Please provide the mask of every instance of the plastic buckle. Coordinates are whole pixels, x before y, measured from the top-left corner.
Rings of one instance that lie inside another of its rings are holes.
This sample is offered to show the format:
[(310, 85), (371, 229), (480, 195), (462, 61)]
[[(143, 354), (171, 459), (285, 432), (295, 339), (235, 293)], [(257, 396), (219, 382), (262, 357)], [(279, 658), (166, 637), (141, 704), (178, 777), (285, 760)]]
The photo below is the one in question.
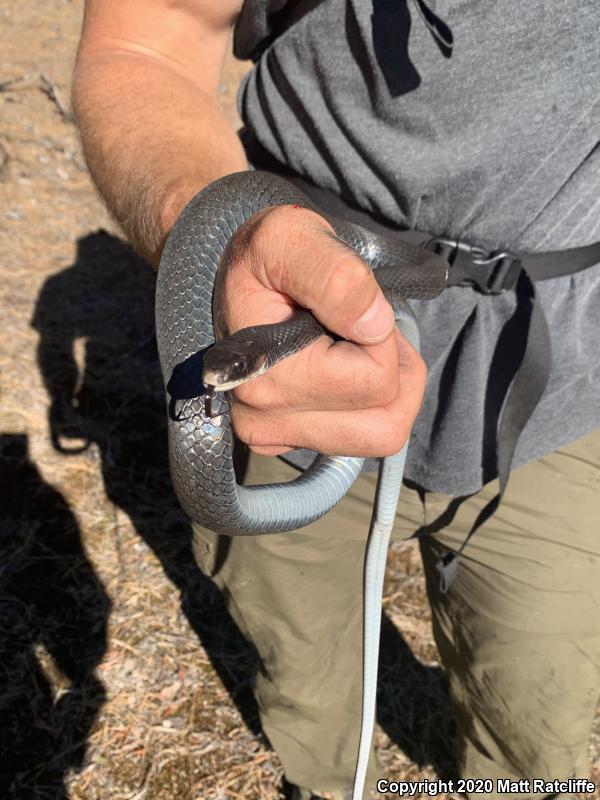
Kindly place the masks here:
[(508, 251), (487, 252), (478, 247), (470, 245), (463, 241), (440, 237), (436, 237), (429, 240), (424, 246), (447, 260), (451, 267), (448, 286), (457, 285), (466, 285), (473, 286), (481, 292), (488, 295), (499, 294), (514, 288), (522, 267), (520, 256)]

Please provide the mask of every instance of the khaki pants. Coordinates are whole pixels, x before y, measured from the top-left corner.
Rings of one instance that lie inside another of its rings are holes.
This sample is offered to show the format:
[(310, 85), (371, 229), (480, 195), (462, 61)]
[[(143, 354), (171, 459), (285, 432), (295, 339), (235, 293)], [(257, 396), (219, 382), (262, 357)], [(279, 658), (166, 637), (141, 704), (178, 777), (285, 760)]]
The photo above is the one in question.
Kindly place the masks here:
[[(541, 460), (514, 470), (500, 510), (472, 538), (461, 560), (458, 577), (447, 595), (440, 595), (435, 565), (442, 545), (457, 550), (481, 508), (497, 492), (494, 482), (461, 504), (447, 527), (420, 540), (435, 637), (448, 676), (456, 715), (459, 772), (463, 778), (542, 778), (550, 780), (589, 776), (587, 745), (600, 688), (600, 429)], [(195, 552), (199, 565), (223, 590), (231, 615), (259, 652), (262, 664), (254, 687), (264, 729), (281, 760), (290, 783), (332, 792), (351, 787), (357, 750), (361, 693), (362, 579), (365, 539), (371, 513), (375, 475), (361, 476), (343, 502), (323, 519), (296, 533), (252, 538), (231, 537), (226, 558), (217, 560), (217, 535), (195, 527)], [(403, 487), (393, 537), (404, 540), (421, 526), (433, 524), (448, 509), (451, 497)], [(245, 483), (260, 483), (293, 478), (297, 472), (277, 458), (250, 457)], [(369, 777), (371, 789), (381, 773), (373, 757)], [(530, 797), (530, 794), (491, 794), (497, 797)]]

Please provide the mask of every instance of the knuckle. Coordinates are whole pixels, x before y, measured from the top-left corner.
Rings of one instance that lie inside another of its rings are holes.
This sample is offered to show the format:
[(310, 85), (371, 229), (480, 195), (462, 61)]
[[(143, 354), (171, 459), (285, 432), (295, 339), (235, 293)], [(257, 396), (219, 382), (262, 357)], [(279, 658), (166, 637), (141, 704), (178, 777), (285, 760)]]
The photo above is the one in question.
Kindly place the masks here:
[(251, 246), (255, 249), (258, 254), (263, 255), (272, 250), (273, 244), (277, 237), (281, 226), (279, 208), (268, 208), (256, 218), (251, 233), (250, 238)]
[(319, 219), (317, 214), (304, 208), (298, 208), (288, 205), (268, 207), (254, 216), (252, 226), (249, 232), (249, 239), (252, 247), (263, 257), (274, 249), (275, 244), (280, 243), (282, 236), (291, 238), (300, 227), (305, 227), (309, 218)]
[(377, 445), (378, 455), (382, 457), (388, 457), (394, 455), (400, 451), (404, 445), (409, 435), (409, 430), (407, 424), (403, 421), (394, 418), (388, 414), (385, 421), (381, 426), (378, 432)]
[(377, 400), (379, 405), (386, 405), (392, 402), (396, 397), (400, 389), (399, 372), (398, 368), (391, 368), (386, 364), (377, 364), (374, 369), (367, 383), (367, 391)]
[(227, 273), (237, 266), (245, 265), (257, 274), (265, 260), (268, 264), (272, 259), (281, 236), (281, 231), (278, 227), (276, 219), (278, 208), (265, 208), (254, 214), (239, 227), (230, 241), (226, 251)]
[(396, 430), (384, 443), (382, 453), (384, 457), (389, 457), (398, 453), (404, 445), (407, 438), (403, 431), (401, 437)]
[(291, 231), (301, 229), (304, 233), (309, 228), (317, 231), (332, 230), (331, 225), (320, 215), (317, 212), (302, 206), (288, 204), (270, 207), (265, 214), (265, 220), (266, 224), (271, 225), (278, 230), (284, 228)]
[(283, 229), (290, 230), (296, 227), (298, 223), (299, 215), (302, 215), (303, 209), (298, 209), (288, 205), (270, 207), (264, 218), (264, 228), (278, 231)]
[(366, 283), (369, 276), (369, 268), (361, 262), (359, 258), (352, 255), (340, 252), (332, 257), (328, 253), (329, 268), (326, 274), (325, 279), (321, 285), (321, 292), (323, 296), (327, 296), (331, 298), (333, 305), (341, 305), (350, 298), (359, 293), (366, 294), (368, 287)]
[(273, 250), (274, 243), (276, 242), (276, 233), (270, 218), (270, 208), (254, 215), (242, 228), (244, 234), (242, 240), (244, 257), (250, 261), (253, 266), (258, 264), (262, 259), (269, 257)]
[(258, 212), (245, 221), (235, 232), (228, 245), (225, 252), (225, 257), (229, 267), (233, 264), (244, 259), (252, 249), (258, 230), (261, 228), (264, 215), (263, 212)]
[(294, 247), (294, 241), (297, 236), (298, 227), (303, 209), (295, 209), (290, 206), (274, 206), (264, 210), (252, 218), (253, 223), (246, 238), (246, 256), (251, 262), (253, 270), (257, 273), (270, 276), (269, 283), (273, 283), (278, 286), (283, 286), (287, 279), (287, 266), (290, 247)]

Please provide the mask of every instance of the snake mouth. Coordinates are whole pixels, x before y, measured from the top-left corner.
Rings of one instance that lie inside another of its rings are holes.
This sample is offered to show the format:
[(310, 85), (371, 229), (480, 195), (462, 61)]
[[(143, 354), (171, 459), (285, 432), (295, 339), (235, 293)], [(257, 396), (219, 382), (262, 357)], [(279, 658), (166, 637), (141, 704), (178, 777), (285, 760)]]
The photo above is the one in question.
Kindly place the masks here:
[(228, 379), (230, 376), (226, 369), (215, 369), (205, 368), (203, 372), (203, 382), (207, 388), (209, 387), (216, 391), (225, 391), (231, 388), (228, 384), (232, 382)]
[(240, 378), (234, 378), (224, 370), (205, 370), (203, 374), (203, 384), (214, 392), (224, 392), (235, 388), (255, 376), (251, 375)]

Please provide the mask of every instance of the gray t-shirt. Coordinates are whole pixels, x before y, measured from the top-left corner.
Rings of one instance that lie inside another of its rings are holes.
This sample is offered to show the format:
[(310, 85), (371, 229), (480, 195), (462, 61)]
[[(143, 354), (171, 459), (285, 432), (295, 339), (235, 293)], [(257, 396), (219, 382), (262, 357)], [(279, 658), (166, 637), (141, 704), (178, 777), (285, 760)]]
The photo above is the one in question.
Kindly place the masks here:
[[(258, 58), (240, 93), (240, 109), (244, 122), (267, 153), (316, 185), (333, 190), (349, 203), (397, 226), (463, 239), (486, 248), (530, 252), (572, 248), (600, 240), (600, 4), (595, 0), (564, 0), (560, 3), (489, 0), (466, 4), (461, 0), (299, 0), (246, 0), (236, 32), (236, 52)], [(494, 476), (497, 419), (506, 388), (502, 369), (489, 369), (498, 363), (498, 344), (515, 311), (515, 293), (487, 297), (469, 288), (453, 287), (433, 301), (411, 303), (419, 319), (429, 376), (425, 401), (411, 438), (406, 476), (430, 490), (459, 494), (475, 491)], [(538, 283), (537, 289), (552, 335), (552, 366), (547, 390), (519, 439), (514, 466), (537, 458), (600, 425), (600, 266), (574, 275)]]

